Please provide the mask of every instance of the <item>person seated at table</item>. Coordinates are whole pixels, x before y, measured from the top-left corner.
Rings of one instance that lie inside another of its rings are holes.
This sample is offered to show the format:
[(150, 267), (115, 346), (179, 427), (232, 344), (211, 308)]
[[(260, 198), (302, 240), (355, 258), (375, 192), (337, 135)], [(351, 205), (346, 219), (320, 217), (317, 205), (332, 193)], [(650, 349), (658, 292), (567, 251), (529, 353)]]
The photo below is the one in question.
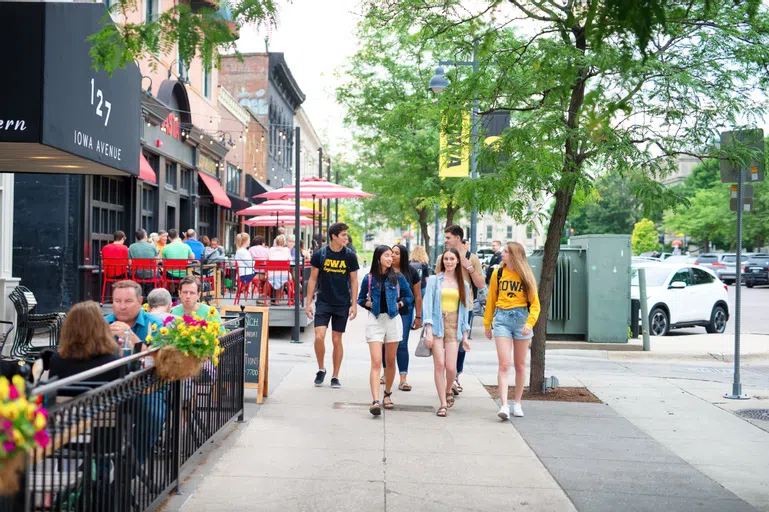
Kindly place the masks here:
[(113, 242), (104, 246), (101, 251), (102, 261), (104, 268), (105, 276), (114, 279), (120, 279), (128, 276), (126, 274), (128, 265), (129, 249), (125, 244), (126, 236), (123, 231), (119, 230), (114, 232), (113, 237)]
[[(278, 235), (275, 240), (275, 245), (269, 249), (268, 261), (274, 261), (291, 262), (291, 255), (290, 251), (286, 245), (286, 239), (285, 235)], [(289, 279), (290, 275), (290, 270), (283, 271), (270, 271), (268, 280), (265, 284), (265, 297), (271, 297), (273, 289), (277, 290), (281, 290)]]
[[(226, 260), (224, 249), (219, 244), (218, 238), (211, 238), (204, 251), (202, 258), (202, 264), (207, 264), (224, 261)], [(204, 236), (202, 238), (204, 245), (208, 237)]]
[(192, 317), (196, 314), (200, 319), (205, 319), (209, 316), (211, 308), (217, 321), (221, 324), (221, 319), (217, 310), (205, 304), (200, 302), (202, 289), (201, 282), (194, 276), (187, 275), (180, 283), (180, 292), (181, 304), (171, 308), (171, 314), (179, 316), (188, 316)]
[(142, 290), (139, 284), (130, 280), (117, 281), (113, 286), (113, 313), (106, 316), (105, 319), (109, 325), (110, 332), (116, 339), (122, 337), (127, 329), (131, 329), (131, 341), (135, 353), (145, 349), (145, 339), (152, 331), (152, 326), (161, 327), (163, 323), (155, 317), (142, 310)]
[[(114, 338), (98, 304), (93, 301), (85, 301), (73, 305), (67, 313), (61, 329), (58, 351), (52, 355), (49, 363), (49, 377), (65, 378), (120, 359), (118, 354), (119, 346)], [(125, 365), (84, 380), (96, 382), (107, 382), (116, 380), (125, 376), (127, 372)]]
[(260, 235), (256, 235), (253, 239), (249, 252), (253, 260), (269, 260), (269, 249), (265, 245), (265, 241), (264, 237)]
[[(241, 283), (245, 285), (249, 285), (256, 275), (254, 268), (254, 259), (249, 249), (250, 235), (247, 233), (241, 233), (236, 236), (236, 244), (237, 250), (234, 258), (238, 266), (238, 278)], [(260, 238), (259, 236), (254, 238)]]
[[(192, 249), (179, 238), (179, 234), (177, 230), (172, 228), (168, 232), (168, 242), (161, 252), (163, 260), (194, 260), (194, 255)], [(166, 278), (177, 281), (184, 277), (187, 273), (186, 270), (174, 270), (166, 271)], [(176, 284), (172, 283), (171, 288), (174, 294)]]
[[(147, 234), (144, 229), (140, 228), (135, 231), (135, 242), (128, 247), (128, 255), (131, 260), (138, 259), (154, 259), (158, 257), (158, 250), (153, 244), (147, 243)], [(140, 279), (150, 279), (154, 277), (155, 269), (156, 265), (153, 263), (151, 270), (145, 266), (140, 269), (133, 269), (134, 277)]]
[(164, 322), (170, 316), (176, 316), (171, 313), (172, 305), (172, 298), (169, 292), (164, 288), (156, 288), (148, 294), (147, 299), (148, 309), (148, 314), (151, 315), (161, 322)]

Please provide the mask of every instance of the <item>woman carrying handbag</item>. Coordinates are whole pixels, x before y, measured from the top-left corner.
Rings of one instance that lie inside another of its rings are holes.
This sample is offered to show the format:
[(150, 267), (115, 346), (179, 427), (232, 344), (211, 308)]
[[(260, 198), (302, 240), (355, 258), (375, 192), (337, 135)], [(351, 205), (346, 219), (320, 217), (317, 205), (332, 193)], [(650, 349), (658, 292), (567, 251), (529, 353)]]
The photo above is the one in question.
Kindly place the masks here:
[(459, 343), (462, 343), (465, 350), (470, 350), (468, 339), (470, 328), (468, 320), (468, 308), (472, 302), (472, 294), (469, 285), (464, 281), (460, 265), (460, 256), (455, 248), (447, 248), (442, 256), (443, 272), (429, 278), (423, 304), (423, 322), (425, 326), (425, 345), (432, 350), (435, 382), (440, 404), (436, 416), (443, 417), (447, 416), (447, 410), (454, 405), (454, 395), (451, 388), (457, 373), (456, 367)]
[[(370, 272), (363, 278), (357, 303), (369, 311), (366, 322), (365, 335), (369, 346), (371, 359), (370, 378), (370, 387), (373, 400), (370, 409), (372, 415), (377, 416), (381, 415), (381, 408), (392, 409), (394, 405), (391, 397), (396, 365), (396, 356), (399, 343), (403, 337), (403, 325), (398, 310), (413, 303), (414, 298), (410, 285), (403, 275), (395, 272), (392, 265), (393, 258), (391, 248), (385, 245), (380, 245), (374, 251)], [(383, 404), (379, 402), (380, 382), (380, 374), (382, 367), (382, 349), (384, 345), (387, 364), (385, 375), (385, 388)]]
[(484, 319), (485, 335), (490, 339), (494, 336), (499, 360), (498, 373), (498, 387), (502, 404), (497, 416), (506, 421), (510, 415), (508, 403), (508, 386), (511, 352), (514, 352), (515, 381), (515, 397), (512, 409), (513, 416), (524, 417), (521, 402), (526, 373), (526, 356), (533, 333), (533, 328), (540, 314), (540, 303), (538, 297), (536, 281), (527, 260), (524, 247), (516, 242), (508, 242), (502, 252), (502, 263), (491, 275)]

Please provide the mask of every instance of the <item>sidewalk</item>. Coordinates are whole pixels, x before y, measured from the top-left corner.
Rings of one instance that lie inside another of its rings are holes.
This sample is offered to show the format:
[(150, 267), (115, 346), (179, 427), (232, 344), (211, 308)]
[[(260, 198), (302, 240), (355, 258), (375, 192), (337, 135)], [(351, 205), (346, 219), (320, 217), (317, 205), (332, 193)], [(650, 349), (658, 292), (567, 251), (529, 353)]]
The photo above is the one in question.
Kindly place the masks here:
[[(764, 407), (764, 401), (722, 404), (716, 400), (726, 387), (721, 383), (668, 378), (669, 366), (656, 362), (623, 363), (611, 360), (599, 352), (548, 351), (548, 375), (557, 374), (563, 386), (586, 386), (606, 404), (541, 403), (524, 401), (525, 418), (502, 422), (494, 416), (498, 407), (481, 384), (496, 384), (496, 355), (492, 343), (481, 340), (477, 324), (462, 383), (465, 388), (446, 419), (436, 417), (437, 398), (432, 383), (432, 360), (411, 357), (409, 382), (415, 387), (411, 393), (394, 392), (397, 408), (376, 419), (368, 413), (368, 354), (361, 317), (347, 328), (341, 390), (312, 386), (316, 368), (310, 330), (303, 334), (304, 345), (288, 344), (280, 331), (271, 334), (271, 393), (263, 406), (248, 405), (246, 425), (238, 428), (183, 485), (185, 496), (175, 496), (166, 504), (165, 511), (240, 510), (298, 511), (311, 510), (429, 511), (447, 510), (620, 511), (769, 511), (769, 433), (729, 412), (730, 408)], [(768, 380), (757, 371), (751, 377), (757, 384)], [(412, 334), (412, 351), (417, 338)]]
[[(481, 510), (528, 510), (560, 512), (574, 510), (570, 500), (510, 423), (501, 422), (495, 415), (497, 406), (477, 379), (465, 379), (464, 391), (445, 419), (434, 416), (438, 402), (433, 385), (431, 360), (413, 358), (409, 381), (415, 389), (408, 393), (395, 391), (393, 398), (398, 408), (376, 419), (368, 413), (368, 348), (363, 340), (363, 317), (351, 324), (345, 337), (345, 358), (340, 378), (344, 388), (335, 391), (326, 385), (316, 389), (312, 382), (316, 369), (311, 342), (302, 345), (272, 344), (272, 354), (294, 354), (299, 359), (238, 437), (231, 440), (228, 448), (181, 509), (187, 512), (210, 510), (278, 510), (284, 512), (298, 510), (370, 511)], [(177, 510), (177, 500), (172, 501), (164, 510)]]

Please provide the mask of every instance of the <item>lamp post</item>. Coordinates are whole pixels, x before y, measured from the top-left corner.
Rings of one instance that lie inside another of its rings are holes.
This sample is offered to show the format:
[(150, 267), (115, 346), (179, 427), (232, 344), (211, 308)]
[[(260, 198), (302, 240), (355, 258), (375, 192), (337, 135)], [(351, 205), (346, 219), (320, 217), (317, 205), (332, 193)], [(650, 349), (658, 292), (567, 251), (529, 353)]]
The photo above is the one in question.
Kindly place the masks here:
[[(473, 59), (471, 62), (459, 61), (439, 61), (438, 65), (433, 76), (430, 81), (428, 89), (437, 94), (441, 93), (449, 84), (445, 76), (443, 66), (471, 66), (475, 75), (479, 70), (479, 63), (477, 57), (477, 50), (478, 46), (476, 41), (473, 48)], [(478, 149), (479, 145), (477, 120), (479, 105), (478, 95), (477, 90), (475, 91), (471, 116), (471, 142), (472, 146), (471, 161), (471, 179), (477, 179), (477, 165)], [(478, 213), (477, 206), (474, 205), (471, 217), (470, 242), (471, 240), (471, 252), (476, 254), (477, 246), (477, 219)]]

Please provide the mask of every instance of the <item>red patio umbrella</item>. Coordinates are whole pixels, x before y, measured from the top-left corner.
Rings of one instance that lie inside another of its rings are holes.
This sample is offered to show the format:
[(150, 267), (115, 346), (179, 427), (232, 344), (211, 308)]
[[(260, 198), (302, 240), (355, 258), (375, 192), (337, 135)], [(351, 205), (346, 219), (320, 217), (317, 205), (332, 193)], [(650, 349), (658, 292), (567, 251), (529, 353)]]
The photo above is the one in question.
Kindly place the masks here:
[[(295, 224), (295, 217), (287, 215), (283, 215), (281, 216), (261, 216), (253, 217), (245, 221), (244, 224), (255, 227), (260, 226), (290, 226)], [(304, 226), (314, 224), (311, 219), (304, 217), (300, 217), (300, 225)]]
[[(290, 215), (295, 213), (296, 205), (294, 202), (285, 200), (270, 200), (257, 205), (253, 205), (249, 207), (236, 212), (237, 215), (243, 215), (256, 216), (270, 214)], [(300, 205), (300, 215), (308, 215), (313, 214), (313, 209), (306, 207)]]

